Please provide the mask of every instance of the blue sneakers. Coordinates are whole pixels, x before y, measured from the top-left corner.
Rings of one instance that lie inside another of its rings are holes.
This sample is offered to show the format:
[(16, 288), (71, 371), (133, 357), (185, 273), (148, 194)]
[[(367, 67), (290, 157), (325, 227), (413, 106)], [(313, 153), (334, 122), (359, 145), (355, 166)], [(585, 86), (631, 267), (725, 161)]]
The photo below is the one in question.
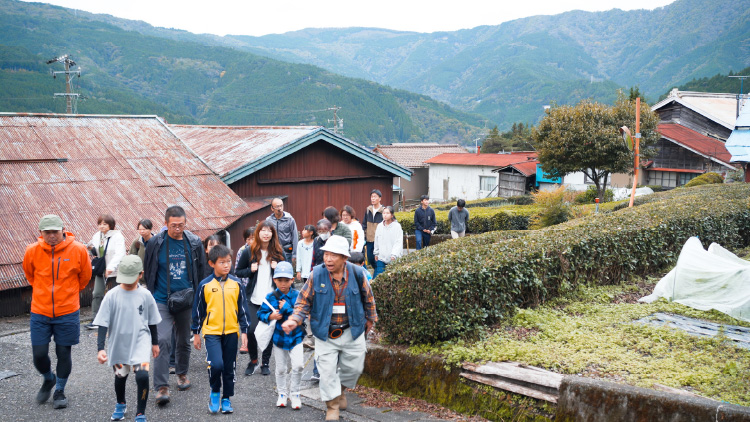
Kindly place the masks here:
[(215, 414), (219, 412), (220, 408), (220, 399), (221, 393), (219, 392), (212, 392), (210, 393), (208, 409), (209, 408), (209, 413)]
[(145, 415), (144, 414), (140, 414), (136, 416), (134, 420), (136, 422), (147, 422), (147, 419)]
[(221, 401), (221, 413), (225, 414), (232, 413), (233, 413), (233, 409), (229, 398), (223, 398)]
[(115, 407), (115, 409), (111, 417), (112, 422), (113, 421), (119, 421), (124, 419), (127, 409), (127, 404), (125, 403), (117, 403)]

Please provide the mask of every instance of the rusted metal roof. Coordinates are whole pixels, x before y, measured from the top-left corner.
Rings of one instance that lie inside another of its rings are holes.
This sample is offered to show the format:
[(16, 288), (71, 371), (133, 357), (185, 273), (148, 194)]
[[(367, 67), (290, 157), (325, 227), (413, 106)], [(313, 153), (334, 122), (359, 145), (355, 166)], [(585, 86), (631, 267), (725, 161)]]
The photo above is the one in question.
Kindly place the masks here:
[(447, 144), (443, 145), (435, 143), (396, 143), (389, 145), (376, 145), (374, 152), (379, 153), (405, 167), (412, 168), (424, 168), (428, 166), (425, 161), (444, 153), (468, 153), (467, 149), (456, 144)]
[(96, 231), (96, 220), (99, 215), (109, 213), (115, 217), (117, 229), (123, 232), (128, 247), (137, 234), (136, 225), (141, 218), (151, 218), (156, 232), (161, 226), (165, 209), (172, 205), (183, 205), (187, 214), (187, 228), (203, 238), (229, 226), (254, 209), (238, 196), (156, 116), (129, 116), (26, 114), (0, 113), (0, 251), (0, 290), (28, 286), (20, 266), (26, 246), (36, 241), (40, 216), (51, 213), (58, 214), (77, 240), (87, 243)]
[(516, 163), (533, 160), (537, 158), (537, 151), (526, 151), (524, 152), (516, 152), (504, 154), (465, 154), (445, 153), (437, 156), (425, 161), (426, 163), (431, 164), (463, 165), (472, 166), (490, 166), (495, 168), (507, 166)]
[(728, 167), (733, 167), (730, 163), (731, 155), (726, 148), (725, 143), (719, 140), (705, 136), (697, 132), (679, 124), (673, 124), (659, 124), (656, 129), (662, 137), (675, 143), (691, 151)]
[(170, 125), (171, 130), (217, 173), (225, 183), (231, 184), (315, 142), (322, 140), (346, 151), (354, 156), (388, 171), (395, 176), (399, 176), (410, 180), (412, 172), (389, 158), (376, 154), (355, 142), (329, 131), (323, 127), (309, 126), (210, 126)]

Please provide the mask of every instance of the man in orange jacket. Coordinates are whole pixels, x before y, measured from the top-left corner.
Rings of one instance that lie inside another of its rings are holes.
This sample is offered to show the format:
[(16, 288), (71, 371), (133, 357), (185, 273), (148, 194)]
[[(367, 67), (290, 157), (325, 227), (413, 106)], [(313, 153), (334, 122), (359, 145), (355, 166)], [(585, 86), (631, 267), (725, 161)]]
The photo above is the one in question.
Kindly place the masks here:
[[(52, 387), (56, 387), (53, 398), (53, 407), (57, 409), (67, 407), (67, 400), (64, 393), (65, 385), (72, 368), (71, 351), (72, 345), (79, 344), (80, 328), (79, 312), (80, 306), (79, 293), (90, 281), (92, 274), (91, 262), (85, 245), (76, 241), (72, 233), (64, 231), (62, 219), (55, 215), (46, 215), (40, 219), (39, 227), (40, 235), (37, 242), (27, 247), (22, 264), (25, 275), (32, 289), (30, 328), (34, 366), (43, 375), (44, 380), (36, 398), (39, 403), (45, 403), (51, 395)], [(57, 362), (57, 376), (52, 372), (49, 354), (49, 345), (52, 335), (55, 339)]]

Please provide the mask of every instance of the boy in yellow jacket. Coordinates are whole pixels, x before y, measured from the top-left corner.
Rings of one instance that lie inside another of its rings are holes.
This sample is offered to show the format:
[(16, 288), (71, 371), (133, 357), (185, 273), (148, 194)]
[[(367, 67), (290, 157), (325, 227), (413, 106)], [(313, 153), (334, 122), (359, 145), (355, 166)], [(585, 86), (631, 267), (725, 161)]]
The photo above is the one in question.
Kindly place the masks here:
[[(230, 397), (234, 395), (235, 365), (239, 337), (243, 348), (247, 346), (247, 331), (249, 324), (247, 305), (244, 289), (240, 284), (239, 279), (229, 274), (231, 267), (231, 250), (222, 244), (212, 248), (208, 255), (208, 262), (215, 272), (201, 282), (197, 291), (193, 306), (193, 315), (192, 330), (194, 334), (193, 343), (197, 350), (201, 350), (201, 339), (199, 334), (202, 330), (205, 343), (211, 390), (209, 401), (209, 413), (233, 413)], [(221, 397), (222, 380), (224, 389)]]

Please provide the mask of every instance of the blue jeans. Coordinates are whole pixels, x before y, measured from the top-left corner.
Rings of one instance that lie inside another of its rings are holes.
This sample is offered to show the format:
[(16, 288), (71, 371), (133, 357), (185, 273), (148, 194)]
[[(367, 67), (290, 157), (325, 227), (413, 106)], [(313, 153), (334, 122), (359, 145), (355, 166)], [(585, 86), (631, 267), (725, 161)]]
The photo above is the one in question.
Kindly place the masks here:
[(366, 245), (366, 252), (367, 264), (369, 264), (373, 269), (376, 268), (376, 262), (374, 256), (374, 242), (366, 242), (365, 247)]
[(374, 280), (379, 274), (384, 272), (385, 268), (388, 264), (387, 264), (382, 261), (378, 260), (379, 261), (375, 261), (375, 269), (373, 277)]
[(416, 231), (415, 233), (416, 245), (416, 250), (420, 250), (423, 246), (425, 247), (429, 246), (431, 238), (431, 234), (423, 232), (424, 231)]

